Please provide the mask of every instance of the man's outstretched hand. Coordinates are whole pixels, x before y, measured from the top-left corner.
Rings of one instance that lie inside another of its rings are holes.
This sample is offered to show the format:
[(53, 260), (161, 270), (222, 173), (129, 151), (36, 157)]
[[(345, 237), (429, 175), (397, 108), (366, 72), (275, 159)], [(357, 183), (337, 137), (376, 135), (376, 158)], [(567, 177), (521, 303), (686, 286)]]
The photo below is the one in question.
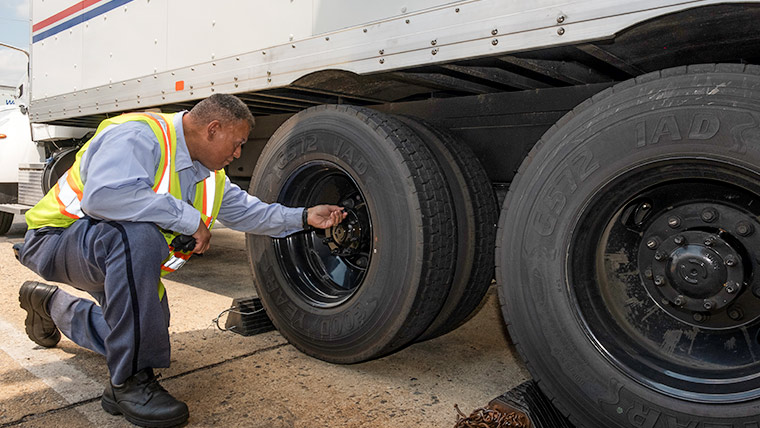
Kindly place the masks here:
[(346, 217), (347, 213), (343, 211), (343, 207), (332, 205), (319, 205), (308, 208), (307, 216), (307, 223), (311, 226), (316, 228), (325, 229), (338, 224)]

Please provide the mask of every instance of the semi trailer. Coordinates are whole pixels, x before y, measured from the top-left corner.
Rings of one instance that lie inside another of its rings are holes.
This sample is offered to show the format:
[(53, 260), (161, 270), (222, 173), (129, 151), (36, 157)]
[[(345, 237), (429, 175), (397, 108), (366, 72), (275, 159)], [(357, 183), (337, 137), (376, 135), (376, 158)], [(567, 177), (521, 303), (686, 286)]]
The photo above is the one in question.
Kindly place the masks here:
[[(579, 427), (756, 428), (760, 426), (760, 70), (760, 1), (671, 0), (595, 1), (412, 0), (369, 2), (338, 0), (224, 1), (213, 5), (199, 0), (33, 0), (28, 116), (40, 154), (34, 175), (17, 188), (46, 192), (69, 166), (76, 151), (102, 119), (133, 111), (178, 112), (215, 93), (234, 93), (247, 104), (258, 122), (241, 156), (227, 167), (230, 178), (263, 200), (297, 207), (329, 202), (346, 207), (347, 221), (326, 231), (303, 231), (284, 238), (245, 236), (256, 292), (278, 331), (303, 353), (331, 362), (348, 364), (374, 359), (454, 330), (475, 312), (494, 278), (509, 335), (541, 390)], [(1, 211), (21, 213), (34, 197), (8, 194)]]

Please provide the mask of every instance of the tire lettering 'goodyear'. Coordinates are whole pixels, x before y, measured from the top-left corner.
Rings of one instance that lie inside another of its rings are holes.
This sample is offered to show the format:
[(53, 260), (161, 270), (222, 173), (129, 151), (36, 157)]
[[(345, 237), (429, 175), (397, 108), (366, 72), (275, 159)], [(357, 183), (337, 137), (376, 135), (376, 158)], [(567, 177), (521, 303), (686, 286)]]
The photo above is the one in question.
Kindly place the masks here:
[(557, 173), (547, 181), (550, 185), (542, 191), (537, 202), (537, 209), (533, 212), (531, 221), (533, 229), (541, 236), (550, 236), (554, 231), (557, 222), (560, 217), (570, 195), (576, 191), (579, 184), (587, 179), (600, 165), (594, 160), (592, 152), (587, 149), (583, 149), (577, 154), (567, 159), (556, 169)]
[(363, 326), (372, 315), (378, 305), (378, 300), (371, 298), (364, 302), (358, 302), (353, 308), (330, 317), (326, 316), (316, 317), (310, 316), (293, 302), (290, 296), (286, 293), (275, 272), (274, 268), (266, 259), (260, 259), (258, 265), (262, 267), (261, 272), (263, 277), (261, 283), (266, 291), (267, 301), (279, 309), (273, 313), (278, 314), (279, 321), (286, 323), (302, 332), (307, 332), (313, 337), (328, 339), (343, 337), (351, 334)]

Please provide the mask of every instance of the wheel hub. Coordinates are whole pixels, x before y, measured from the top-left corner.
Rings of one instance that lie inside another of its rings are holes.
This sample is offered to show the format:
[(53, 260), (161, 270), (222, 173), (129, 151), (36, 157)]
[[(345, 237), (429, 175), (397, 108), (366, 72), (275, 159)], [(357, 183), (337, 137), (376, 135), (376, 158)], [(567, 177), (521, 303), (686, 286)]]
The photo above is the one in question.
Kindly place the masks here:
[(333, 255), (352, 255), (357, 252), (362, 241), (362, 226), (358, 216), (352, 209), (346, 209), (347, 215), (344, 221), (326, 230), (326, 236), (324, 243), (328, 245)]
[(736, 323), (739, 313), (743, 319), (745, 314), (736, 306), (743, 297), (751, 266), (746, 263), (748, 239), (751, 224), (747, 222), (746, 216), (731, 207), (717, 204), (692, 203), (665, 211), (652, 221), (644, 232), (639, 248), (639, 262), (643, 269), (643, 282), (653, 300), (663, 309), (680, 320), (703, 327), (724, 328)]

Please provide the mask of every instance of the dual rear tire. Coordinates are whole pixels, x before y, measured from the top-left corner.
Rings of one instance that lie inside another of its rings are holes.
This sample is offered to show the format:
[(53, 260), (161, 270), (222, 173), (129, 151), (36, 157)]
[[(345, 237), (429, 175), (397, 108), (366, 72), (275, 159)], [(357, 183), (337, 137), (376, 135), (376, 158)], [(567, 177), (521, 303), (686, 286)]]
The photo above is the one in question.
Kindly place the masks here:
[[(411, 118), (400, 118), (359, 107), (343, 106), (319, 106), (296, 114), (278, 129), (262, 152), (254, 172), (249, 191), (263, 200), (293, 206), (310, 206), (323, 203), (343, 205), (349, 215), (343, 223), (330, 229), (302, 232), (280, 239), (249, 235), (246, 240), (257, 291), (275, 326), (292, 344), (308, 354), (330, 362), (351, 363), (383, 356), (417, 340), (435, 337), (457, 326), (480, 302), (491, 280), (493, 243), (496, 218), (495, 201), (484, 172), (470, 151), (454, 155), (446, 148), (457, 144), (451, 138)], [(473, 221), (474, 199), (484, 211), (482, 221)], [(453, 159), (467, 159), (463, 165), (478, 171), (464, 173)]]

